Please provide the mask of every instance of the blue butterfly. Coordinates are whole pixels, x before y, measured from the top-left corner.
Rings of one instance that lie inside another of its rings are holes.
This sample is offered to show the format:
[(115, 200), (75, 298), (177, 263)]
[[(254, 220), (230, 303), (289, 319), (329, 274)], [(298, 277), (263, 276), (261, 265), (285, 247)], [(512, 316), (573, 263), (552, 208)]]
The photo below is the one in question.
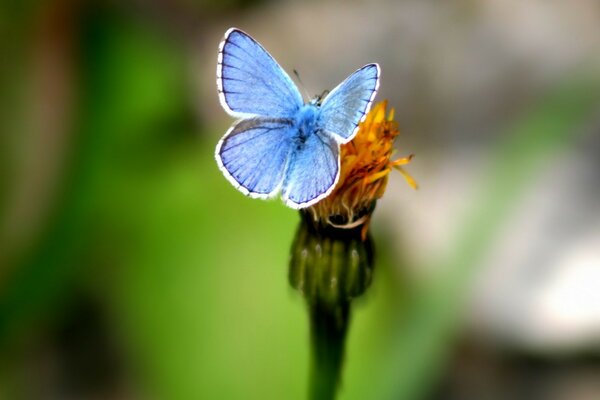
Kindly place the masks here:
[(329, 195), (337, 183), (340, 173), (339, 145), (349, 142), (357, 133), (359, 124), (365, 117), (378, 90), (380, 70), (378, 64), (368, 64), (359, 69), (331, 91), (323, 100), (319, 97), (305, 103), (298, 89), (288, 75), (262, 46), (245, 32), (230, 27), (219, 47), (217, 70), (217, 85), (221, 106), (231, 115), (240, 119), (226, 133), (217, 145), (215, 155), (219, 167), (229, 181), (241, 192), (253, 198), (271, 198), (280, 193), (286, 205), (296, 209), (308, 207)]

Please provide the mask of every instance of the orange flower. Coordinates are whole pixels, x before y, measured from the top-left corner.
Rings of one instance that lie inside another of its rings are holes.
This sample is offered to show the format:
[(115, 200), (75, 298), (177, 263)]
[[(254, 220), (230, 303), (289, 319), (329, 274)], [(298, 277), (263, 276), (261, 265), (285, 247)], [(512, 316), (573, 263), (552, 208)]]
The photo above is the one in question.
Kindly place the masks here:
[(393, 142), (399, 132), (397, 123), (394, 119), (394, 109), (392, 108), (386, 117), (387, 100), (384, 100), (373, 107), (359, 127), (359, 131), (352, 141), (341, 146), (341, 168), (339, 181), (330, 195), (308, 209), (312, 214), (315, 221), (324, 222), (339, 228), (352, 228), (364, 224), (362, 237), (366, 236), (370, 216), (375, 206), (376, 200), (383, 196), (388, 180), (389, 174), (392, 168), (399, 170), (411, 187), (417, 188), (416, 182), (402, 167), (410, 162), (414, 155), (394, 160), (390, 160), (393, 153)]

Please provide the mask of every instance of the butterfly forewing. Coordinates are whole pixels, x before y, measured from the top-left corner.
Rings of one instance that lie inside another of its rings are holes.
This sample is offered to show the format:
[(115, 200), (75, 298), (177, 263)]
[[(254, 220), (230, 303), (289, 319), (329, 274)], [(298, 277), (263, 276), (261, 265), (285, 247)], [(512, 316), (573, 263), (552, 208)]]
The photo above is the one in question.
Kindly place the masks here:
[(302, 97), (294, 83), (287, 74), (263, 47), (247, 34), (240, 30), (233, 28), (228, 30), (223, 41), (220, 46), (217, 69), (217, 83), (221, 104), (231, 114), (238, 117), (251, 116), (277, 117), (281, 118), (292, 117), (303, 104)]
[(321, 128), (325, 131), (335, 136), (337, 141), (341, 143), (345, 143), (351, 140), (358, 130), (358, 124), (362, 121), (369, 110), (378, 88), (380, 71), (378, 64), (368, 64), (356, 71), (329, 93), (322, 103), (321, 112)]

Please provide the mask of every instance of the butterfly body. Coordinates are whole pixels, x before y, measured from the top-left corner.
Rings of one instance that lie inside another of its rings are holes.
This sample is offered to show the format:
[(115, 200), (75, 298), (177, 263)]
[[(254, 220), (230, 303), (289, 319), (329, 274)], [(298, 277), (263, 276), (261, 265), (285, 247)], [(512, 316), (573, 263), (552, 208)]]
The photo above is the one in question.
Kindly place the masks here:
[(297, 136), (297, 140), (304, 143), (306, 139), (309, 135), (315, 134), (318, 128), (319, 108), (315, 105), (309, 103), (300, 108), (296, 117), (296, 124), (295, 124), (298, 128)]
[(332, 191), (339, 177), (339, 145), (351, 140), (358, 130), (358, 124), (366, 115), (377, 90), (379, 79), (379, 67), (375, 64), (368, 64), (355, 72), (323, 98), (317, 98), (305, 103), (292, 80), (261, 45), (244, 32), (231, 27), (220, 46), (217, 67), (217, 86), (222, 107), (230, 114), (241, 119), (231, 127), (218, 144), (215, 153), (217, 163), (227, 179), (242, 193), (254, 198), (269, 198), (280, 194), (286, 204), (293, 208), (304, 208), (316, 203)]

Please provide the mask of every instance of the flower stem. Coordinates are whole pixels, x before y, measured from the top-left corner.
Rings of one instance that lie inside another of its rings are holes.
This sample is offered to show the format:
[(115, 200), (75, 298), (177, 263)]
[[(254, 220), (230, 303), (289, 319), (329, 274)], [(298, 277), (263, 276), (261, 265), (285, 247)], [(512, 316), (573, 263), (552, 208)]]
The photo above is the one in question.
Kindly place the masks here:
[(303, 213), (292, 247), (289, 274), (290, 284), (304, 295), (307, 302), (311, 328), (312, 361), (310, 379), (310, 398), (317, 400), (334, 399), (341, 377), (345, 339), (349, 324), (352, 299), (364, 293), (371, 281), (373, 266), (373, 247), (369, 234), (363, 241), (362, 225), (347, 229), (333, 227), (327, 224), (314, 221), (310, 213)]
[(350, 302), (348, 301), (333, 307), (325, 303), (316, 302), (309, 305), (309, 310), (311, 330), (312, 361), (310, 379), (310, 398), (317, 400), (334, 399), (337, 388), (341, 379), (341, 371), (343, 362), (345, 339), (349, 324), (350, 310)]

